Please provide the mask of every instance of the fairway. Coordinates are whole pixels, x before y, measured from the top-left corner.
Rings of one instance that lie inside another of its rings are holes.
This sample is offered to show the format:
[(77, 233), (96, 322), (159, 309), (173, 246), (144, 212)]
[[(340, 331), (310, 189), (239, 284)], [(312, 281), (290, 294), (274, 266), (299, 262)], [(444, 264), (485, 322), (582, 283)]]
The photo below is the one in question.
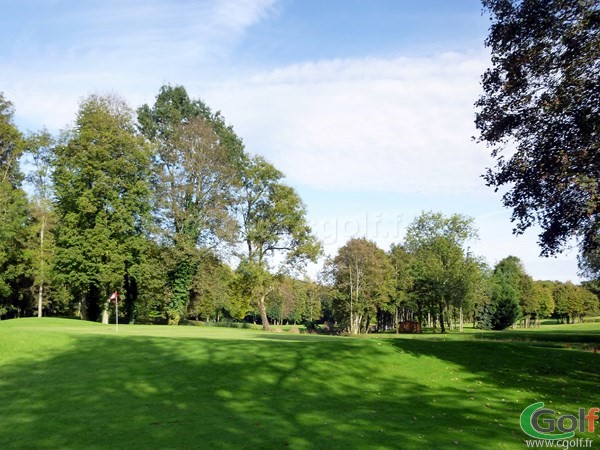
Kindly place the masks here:
[[(561, 413), (574, 413), (581, 407), (598, 406), (598, 387), (600, 383), (600, 356), (586, 349), (600, 342), (600, 324), (582, 325), (580, 334), (575, 326), (525, 332), (451, 334), (447, 336), (396, 336), (357, 338), (299, 335), (213, 327), (121, 326), (117, 335), (113, 326), (65, 319), (21, 319), (0, 322), (0, 448), (84, 449), (89, 448), (307, 448), (490, 448), (523, 449), (525, 436), (519, 427), (519, 415), (525, 407), (539, 400)], [(598, 426), (595, 434), (576, 435), (600, 441)]]

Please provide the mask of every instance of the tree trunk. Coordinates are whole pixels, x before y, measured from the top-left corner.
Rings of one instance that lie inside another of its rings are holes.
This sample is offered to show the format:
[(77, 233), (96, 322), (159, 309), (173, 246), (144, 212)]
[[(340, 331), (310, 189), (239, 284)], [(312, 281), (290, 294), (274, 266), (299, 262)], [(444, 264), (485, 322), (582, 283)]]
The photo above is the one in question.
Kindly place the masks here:
[(38, 317), (41, 318), (42, 316), (42, 310), (43, 288), (44, 281), (43, 276), (44, 254), (43, 249), (44, 241), (45, 221), (45, 217), (43, 217), (40, 232), (40, 274), (38, 300)]
[(443, 306), (441, 305), (439, 305), (439, 313), (440, 329), (441, 333), (445, 333), (446, 332), (445, 327), (443, 313)]
[(109, 316), (110, 300), (106, 299), (102, 304), (102, 310), (101, 314), (102, 320), (102, 324), (109, 324)]
[(102, 323), (104, 324), (108, 324), (109, 322), (109, 316), (108, 305), (109, 304), (105, 303), (103, 308), (102, 315)]
[(87, 320), (89, 319), (88, 310), (88, 306), (87, 299), (83, 296), (82, 296), (79, 303), (79, 309), (78, 313), (81, 320)]
[(265, 299), (265, 295), (264, 293), (260, 296), (258, 304), (261, 316), (261, 319), (264, 331), (270, 331), (270, 328), (266, 311)]
[(463, 332), (464, 319), (463, 315), (463, 311), (462, 306), (460, 306), (459, 311), (459, 331), (462, 332)]
[(42, 309), (43, 289), (43, 283), (40, 283), (39, 287), (38, 296), (38, 318), (41, 318), (42, 316)]
[(362, 315), (358, 314), (355, 314), (355, 317), (353, 325), (352, 334), (359, 334), (360, 332), (360, 325), (362, 321)]

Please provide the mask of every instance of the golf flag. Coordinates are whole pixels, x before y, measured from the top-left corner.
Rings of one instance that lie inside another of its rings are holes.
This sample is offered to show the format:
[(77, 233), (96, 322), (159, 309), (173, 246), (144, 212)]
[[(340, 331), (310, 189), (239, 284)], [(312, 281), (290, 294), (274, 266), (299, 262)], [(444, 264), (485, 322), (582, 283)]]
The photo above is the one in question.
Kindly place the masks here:
[(109, 301), (116, 300), (117, 300), (118, 296), (118, 292), (116, 291), (110, 296)]

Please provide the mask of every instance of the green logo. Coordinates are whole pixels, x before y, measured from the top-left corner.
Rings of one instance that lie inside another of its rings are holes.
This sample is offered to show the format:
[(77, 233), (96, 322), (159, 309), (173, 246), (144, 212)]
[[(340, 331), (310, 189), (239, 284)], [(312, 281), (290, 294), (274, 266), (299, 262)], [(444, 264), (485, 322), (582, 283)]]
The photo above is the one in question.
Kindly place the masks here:
[(537, 439), (554, 440), (559, 440), (570, 439), (575, 435), (575, 431), (595, 433), (595, 423), (599, 416), (600, 408), (596, 407), (591, 407), (588, 412), (583, 408), (579, 408), (578, 415), (568, 414), (564, 414), (555, 418), (555, 411), (548, 408), (544, 408), (544, 402), (539, 402), (531, 405), (524, 409), (520, 416), (520, 425), (522, 430), (529, 436)]
[[(544, 408), (544, 402), (539, 402), (531, 405), (524, 409), (520, 416), (520, 425), (522, 430), (531, 437), (538, 439), (555, 440), (572, 438), (575, 434), (574, 431), (577, 427), (577, 418), (573, 415), (566, 415), (560, 416), (558, 420), (552, 417), (555, 413), (554, 409)], [(565, 425), (568, 420), (570, 422), (568, 426)], [(557, 429), (560, 433), (554, 433)]]

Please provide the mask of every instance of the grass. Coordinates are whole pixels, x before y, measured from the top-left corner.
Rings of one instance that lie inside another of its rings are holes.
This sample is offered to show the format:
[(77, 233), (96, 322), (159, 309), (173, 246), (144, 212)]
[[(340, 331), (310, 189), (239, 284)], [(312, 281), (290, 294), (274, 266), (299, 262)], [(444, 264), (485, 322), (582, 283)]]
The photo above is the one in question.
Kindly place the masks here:
[[(518, 422), (522, 409), (538, 400), (561, 413), (576, 413), (579, 407), (598, 406), (597, 391), (600, 381), (600, 354), (565, 345), (575, 341), (589, 346), (600, 344), (600, 324), (544, 327), (538, 330), (415, 336), (411, 335), (358, 338), (269, 333), (253, 330), (212, 327), (121, 326), (117, 335), (113, 326), (62, 319), (19, 319), (0, 323), (0, 449), (201, 448), (337, 448), (342, 449), (385, 448), (526, 448)], [(600, 441), (600, 433), (579, 435)]]

